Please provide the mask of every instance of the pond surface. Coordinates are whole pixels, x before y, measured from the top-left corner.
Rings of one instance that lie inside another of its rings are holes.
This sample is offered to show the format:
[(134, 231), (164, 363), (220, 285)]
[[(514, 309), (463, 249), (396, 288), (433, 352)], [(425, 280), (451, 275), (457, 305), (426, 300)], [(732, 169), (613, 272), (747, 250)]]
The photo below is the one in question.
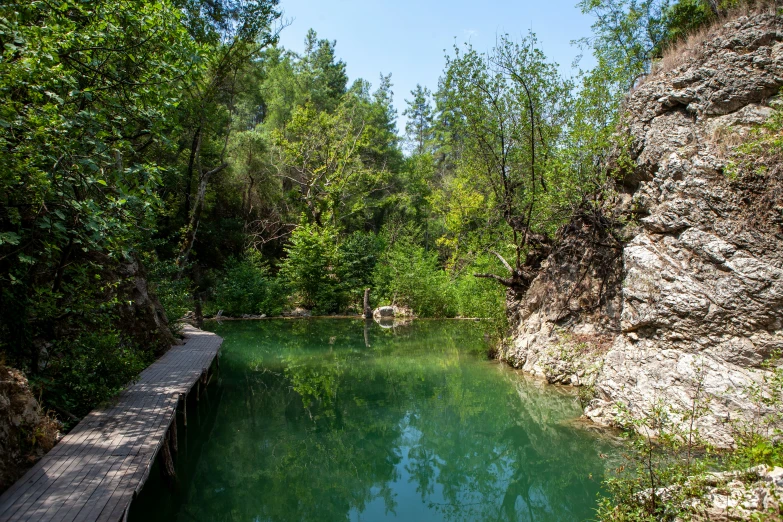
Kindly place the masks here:
[(129, 519), (142, 522), (283, 521), (431, 521), (526, 520), (567, 522), (591, 519), (606, 462), (598, 454), (611, 451), (607, 442), (571, 424), (582, 413), (574, 396), (486, 359), (487, 347), (477, 323), (461, 321), (419, 321), (389, 330), (357, 319), (231, 321), (206, 326), (225, 338), (220, 371), (201, 401), (189, 404), (187, 431), (179, 427), (178, 483), (169, 488), (156, 468), (133, 506)]

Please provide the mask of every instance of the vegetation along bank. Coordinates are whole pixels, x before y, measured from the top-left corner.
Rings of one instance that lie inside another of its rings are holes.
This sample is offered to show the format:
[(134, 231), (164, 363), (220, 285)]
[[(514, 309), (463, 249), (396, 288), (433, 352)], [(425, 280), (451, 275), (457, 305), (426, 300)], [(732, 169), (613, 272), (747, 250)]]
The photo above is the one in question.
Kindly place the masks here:
[(417, 86), (402, 110), (409, 124), (397, 130), (391, 75), (350, 83), (336, 43), (309, 31), (301, 54), (280, 46), (277, 37), (285, 26), (277, 1), (125, 0), (117, 2), (36, 1), (0, 5), (0, 337), (0, 404), (4, 487), (80, 418), (115, 394), (177, 340), (176, 321), (187, 311), (234, 316), (275, 316), (301, 309), (316, 315), (363, 313), (366, 288), (373, 308), (396, 305), (422, 317), (481, 317), (498, 358), (557, 383), (578, 385), (588, 418), (628, 430), (631, 463), (606, 483), (609, 494), (597, 515), (604, 520), (665, 520), (690, 517), (779, 516), (780, 447), (782, 318), (781, 114), (778, 94), (783, 82), (783, 39), (776, 3), (733, 0), (583, 0), (577, 7), (596, 20), (592, 37), (579, 43), (596, 58), (596, 67), (568, 77), (541, 50), (534, 33), (518, 39), (503, 34), (487, 53), (462, 44), (448, 50), (437, 90)]

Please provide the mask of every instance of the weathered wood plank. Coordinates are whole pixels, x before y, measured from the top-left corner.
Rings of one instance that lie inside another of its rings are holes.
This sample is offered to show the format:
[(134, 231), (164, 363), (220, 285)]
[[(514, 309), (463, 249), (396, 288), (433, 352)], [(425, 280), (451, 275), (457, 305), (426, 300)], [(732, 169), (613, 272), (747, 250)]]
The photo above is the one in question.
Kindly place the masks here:
[(90, 413), (56, 446), (0, 497), (0, 522), (32, 521), (51, 522), (95, 521), (100, 520), (118, 522), (126, 511), (135, 492), (146, 478), (171, 422), (176, 422), (176, 411), (180, 396), (188, 393), (198, 381), (204, 367), (209, 367), (217, 356), (222, 340), (216, 335), (185, 326), (186, 343), (172, 348), (157, 361), (141, 373), (139, 380), (120, 394), (115, 403)]

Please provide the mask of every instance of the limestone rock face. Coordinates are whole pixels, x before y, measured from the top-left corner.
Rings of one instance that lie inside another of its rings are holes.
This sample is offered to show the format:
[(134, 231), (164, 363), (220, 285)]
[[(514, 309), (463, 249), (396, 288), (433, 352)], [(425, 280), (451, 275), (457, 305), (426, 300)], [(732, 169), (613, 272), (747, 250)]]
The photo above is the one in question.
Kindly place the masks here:
[(601, 368), (604, 356), (620, 329), (622, 265), (622, 245), (587, 219), (576, 219), (562, 230), (558, 248), (542, 265), (541, 271), (531, 284), (524, 299), (516, 303), (513, 295), (508, 302), (515, 330), (514, 342), (500, 351), (500, 356), (511, 365), (546, 379), (551, 383), (581, 385), (592, 385)]
[(30, 389), (27, 380), (21, 371), (0, 365), (0, 492), (4, 491), (20, 477), (28, 468), (54, 445), (59, 434), (59, 424), (41, 412), (39, 406)]
[[(739, 418), (752, 408), (747, 388), (764, 376), (763, 362), (776, 350), (783, 350), (783, 205), (779, 188), (783, 168), (776, 166), (757, 176), (732, 176), (732, 148), (746, 139), (751, 128), (767, 119), (783, 82), (783, 35), (776, 32), (775, 18), (770, 13), (735, 19), (713, 30), (702, 43), (679, 58), (679, 63), (653, 74), (628, 97), (624, 127), (630, 138), (630, 154), (636, 165), (626, 178), (637, 223), (627, 226), (615, 277), (599, 277), (568, 295), (591, 295), (590, 286), (602, 285), (608, 296), (590, 313), (578, 302), (581, 312), (570, 311), (571, 322), (558, 326), (561, 319), (547, 314), (534, 283), (519, 306), (518, 323), (514, 346), (503, 354), (515, 364), (537, 373), (541, 362), (529, 363), (538, 354), (561, 353), (551, 348), (582, 332), (611, 337), (611, 348), (592, 364), (601, 366), (589, 383), (595, 385), (596, 397), (585, 413), (600, 423), (613, 423), (616, 404), (624, 404), (633, 415), (641, 415), (656, 400), (688, 409), (698, 389), (701, 398), (709, 398), (710, 413), (699, 419), (700, 434), (718, 445), (731, 445), (731, 419)], [(573, 280), (573, 269), (564, 266), (539, 276), (539, 280)]]

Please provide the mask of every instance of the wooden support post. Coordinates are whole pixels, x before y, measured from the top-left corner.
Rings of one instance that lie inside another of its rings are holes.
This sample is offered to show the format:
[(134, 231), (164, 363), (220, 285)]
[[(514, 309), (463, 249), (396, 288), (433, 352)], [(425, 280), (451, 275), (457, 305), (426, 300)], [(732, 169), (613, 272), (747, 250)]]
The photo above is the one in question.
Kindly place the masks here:
[(170, 430), (171, 430), (171, 446), (172, 450), (176, 455), (178, 452), (178, 442), (177, 425), (177, 421), (176, 416), (173, 420)]
[(171, 430), (169, 429), (166, 433), (162, 446), (159, 452), (159, 457), (162, 471), (166, 477), (171, 478), (176, 477), (176, 471), (172, 457), (170, 444)]
[(208, 374), (207, 368), (202, 368), (202, 372), (200, 377), (197, 382), (197, 401), (200, 401), (200, 396), (202, 384), (206, 386), (207, 380), (207, 372)]

